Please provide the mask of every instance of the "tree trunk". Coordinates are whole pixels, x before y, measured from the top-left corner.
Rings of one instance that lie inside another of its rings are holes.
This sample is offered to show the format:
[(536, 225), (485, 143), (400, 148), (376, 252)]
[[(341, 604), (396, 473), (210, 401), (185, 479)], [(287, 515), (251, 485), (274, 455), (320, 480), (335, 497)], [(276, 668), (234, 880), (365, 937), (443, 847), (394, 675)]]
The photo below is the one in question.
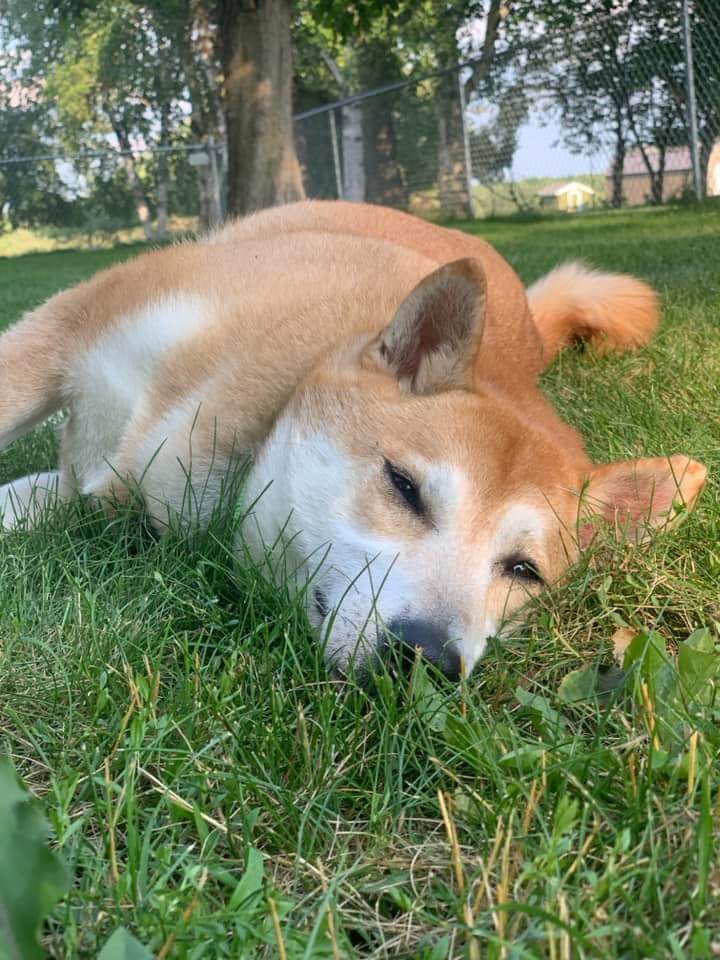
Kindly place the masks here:
[(387, 96), (378, 96), (365, 102), (363, 132), (365, 148), (365, 198), (369, 202), (405, 209), (408, 204), (408, 195), (401, 168), (397, 162), (395, 133), (392, 114)]
[(663, 203), (664, 181), (664, 177), (666, 157), (666, 147), (663, 145), (658, 147), (658, 168), (654, 177), (651, 183), (651, 202), (655, 205), (660, 205)]
[(638, 149), (641, 155), (650, 183), (650, 194), (648, 198), (651, 204), (657, 204), (662, 203), (665, 155), (664, 147), (658, 148), (658, 169), (654, 168), (643, 138), (639, 132), (635, 119), (634, 108), (626, 92), (625, 93), (625, 101), (626, 115)]
[[(158, 155), (157, 182), (157, 200), (156, 239), (161, 240), (167, 239), (168, 233), (168, 153), (162, 148)], [(161, 108), (160, 125), (160, 148), (168, 147), (169, 139), (169, 106), (164, 102)]]
[(131, 188), (138, 216), (142, 226), (146, 240), (151, 243), (155, 238), (152, 226), (149, 204), (145, 190), (136, 169), (130, 143), (129, 136), (120, 124), (112, 124), (120, 149), (123, 163)]
[(658, 205), (662, 204), (663, 175), (661, 171), (653, 171), (650, 178), (650, 203), (653, 205)]
[[(441, 80), (436, 101), (438, 108), (438, 183), (441, 215), (452, 218), (474, 216), (472, 199), (469, 194), (463, 135), (463, 124), (456, 73)], [(481, 57), (474, 66), (470, 82), (476, 91), (488, 77), (493, 65), (499, 29), (504, 12), (502, 0), (491, 0), (487, 14), (485, 35)]]
[(488, 10), (485, 28), (485, 33), (481, 58), (475, 63), (470, 81), (472, 86), (476, 90), (488, 76), (493, 64), (497, 39), (502, 18), (508, 11), (511, 4), (504, 4), (503, 0), (490, 0), (490, 5)]
[(191, 0), (191, 17), (185, 21), (178, 37), (180, 52), (190, 94), (191, 114), (190, 122), (193, 139), (197, 142), (206, 144), (211, 163), (196, 167), (200, 223), (204, 230), (215, 228), (222, 220), (220, 197), (224, 173), (222, 160), (224, 152), (217, 145), (225, 142), (225, 124), (217, 79), (219, 71), (218, 65), (216, 32), (211, 23), (206, 3), (201, 0)]
[(662, 183), (663, 175), (660, 168), (664, 162), (664, 157), (660, 157), (659, 169), (655, 170), (645, 144), (638, 134), (632, 113), (630, 108), (628, 108), (628, 114), (630, 122), (630, 126), (634, 134), (636, 146), (640, 153), (650, 182), (650, 195), (645, 197), (651, 203), (655, 203), (660, 202), (655, 199), (659, 191), (661, 197), (662, 195)]
[[(365, 106), (364, 102), (349, 105), (341, 109), (342, 131), (342, 189), (343, 199), (356, 202), (363, 202), (366, 197), (365, 156), (363, 118)], [(334, 78), (341, 96), (346, 98), (351, 92), (351, 87), (338, 65), (332, 57), (324, 52), (321, 54), (323, 61)]]
[(204, 230), (212, 230), (222, 222), (221, 192), (222, 188), (219, 155), (219, 148), (212, 137), (206, 137), (203, 145), (208, 157), (209, 163), (195, 166), (197, 182), (200, 226)]
[[(399, 208), (408, 208), (408, 195), (403, 172), (398, 162), (394, 111), (398, 103), (397, 94), (388, 92), (365, 100), (363, 104), (363, 128), (365, 179), (365, 199), (372, 203), (377, 203)], [(394, 50), (388, 47), (385, 37), (368, 39), (359, 49), (359, 81), (362, 89), (371, 90), (385, 83), (404, 79), (402, 67)]]
[(304, 196), (301, 174), (294, 147), (291, 94), (292, 78), (290, 35), (290, 1), (283, 0), (220, 0), (220, 34), (223, 40), (224, 100), (228, 142), (229, 208), (231, 214), (240, 215), (269, 206), (300, 199)]
[(157, 215), (156, 222), (156, 239), (161, 240), (167, 239), (168, 235), (168, 158), (166, 153), (160, 153), (158, 161)]
[(622, 107), (616, 107), (615, 124), (615, 143), (611, 175), (612, 183), (612, 193), (610, 201), (612, 208), (621, 208), (624, 203), (624, 186), (623, 177), (626, 152), (626, 141), (623, 120)]
[(448, 218), (464, 218), (472, 215), (471, 200), (468, 194), (468, 186), (465, 165), (465, 154), (462, 133), (459, 98), (455, 84), (456, 76), (452, 75), (442, 81), (442, 87), (437, 96), (438, 114), (438, 185), (441, 216)]
[(197, 178), (201, 226), (204, 230), (213, 229), (221, 223), (221, 215), (217, 202), (210, 164), (196, 167), (196, 174)]
[(342, 108), (342, 146), (343, 168), (343, 195), (346, 200), (360, 202), (365, 200), (366, 185), (365, 166), (365, 154), (363, 136), (363, 103), (358, 103)]
[(708, 131), (703, 129), (699, 138), (700, 142), (699, 156), (700, 178), (700, 189), (701, 197), (706, 197), (708, 190), (708, 169), (711, 154), (715, 145), (716, 140), (714, 136), (708, 136)]
[(619, 208), (623, 206), (624, 201), (623, 182), (623, 176), (625, 156), (626, 152), (624, 138), (618, 137), (615, 147), (612, 166), (612, 194), (610, 200), (611, 206), (615, 208)]

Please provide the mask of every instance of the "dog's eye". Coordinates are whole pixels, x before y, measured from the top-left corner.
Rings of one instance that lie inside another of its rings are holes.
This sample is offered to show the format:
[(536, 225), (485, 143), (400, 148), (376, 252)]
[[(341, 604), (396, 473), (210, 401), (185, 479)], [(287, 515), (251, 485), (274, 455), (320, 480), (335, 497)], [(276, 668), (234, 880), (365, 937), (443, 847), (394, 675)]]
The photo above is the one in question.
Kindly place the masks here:
[(423, 506), (418, 487), (409, 475), (396, 467), (386, 460), (385, 463), (385, 469), (390, 481), (394, 487), (400, 494), (407, 505), (416, 515), (421, 516), (423, 513)]
[(503, 571), (505, 575), (514, 579), (521, 580), (528, 582), (542, 583), (543, 580), (535, 564), (530, 560), (524, 557), (518, 556), (513, 556), (503, 560)]

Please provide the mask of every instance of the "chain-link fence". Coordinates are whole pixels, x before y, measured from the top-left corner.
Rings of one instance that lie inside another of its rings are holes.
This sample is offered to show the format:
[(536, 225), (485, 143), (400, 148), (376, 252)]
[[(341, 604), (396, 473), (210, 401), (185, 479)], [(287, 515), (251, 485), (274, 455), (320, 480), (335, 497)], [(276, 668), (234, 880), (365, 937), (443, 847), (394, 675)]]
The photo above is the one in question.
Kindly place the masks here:
[(595, 4), (586, 4), (564, 23), (528, 22), (523, 38), (484, 64), (468, 64), (425, 79), (369, 92), (303, 113), (296, 121), (308, 196), (341, 197), (404, 207), (421, 214), (448, 217), (503, 215), (524, 211), (573, 211), (605, 206), (633, 206), (720, 194), (720, 3), (678, 3), (674, 17), (659, 18), (653, 4), (633, 2), (600, 17)]
[[(227, 189), (227, 160), (225, 144), (210, 140), (204, 143), (183, 143), (161, 148), (135, 143), (122, 150), (99, 147), (74, 154), (31, 154), (0, 161), (0, 218), (13, 227), (24, 222), (43, 224), (45, 234), (54, 246), (65, 238), (81, 235), (92, 244), (112, 235), (115, 239), (157, 241), (182, 232), (195, 232), (199, 227), (212, 228), (225, 218)], [(9, 247), (22, 253), (22, 240), (15, 240)]]
[[(595, 3), (572, 5), (572, 15), (524, 22), (512, 41), (498, 46), (493, 55), (417, 78), (409, 77), (296, 115), (296, 143), (307, 195), (384, 204), (433, 217), (482, 217), (528, 211), (552, 212), (670, 202), (688, 197), (720, 195), (720, 2), (716, 0), (679, 0), (671, 16), (659, 17), (654, 4), (633, 0), (600, 17)], [(5, 219), (37, 200), (55, 213), (45, 221), (84, 231), (90, 238), (134, 224), (134, 236), (158, 240), (168, 231), (215, 225), (225, 216), (227, 159), (224, 144), (183, 142), (159, 148), (137, 143), (113, 150), (109, 139), (90, 150), (62, 157), (13, 143), (14, 156), (0, 159), (0, 202)]]

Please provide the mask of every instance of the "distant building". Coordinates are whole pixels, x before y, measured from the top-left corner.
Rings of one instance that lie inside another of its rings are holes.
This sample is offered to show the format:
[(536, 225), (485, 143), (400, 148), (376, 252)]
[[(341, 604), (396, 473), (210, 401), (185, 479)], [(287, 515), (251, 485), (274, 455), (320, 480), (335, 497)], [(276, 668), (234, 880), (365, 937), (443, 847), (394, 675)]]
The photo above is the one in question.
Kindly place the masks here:
[[(681, 197), (692, 188), (692, 168), (690, 150), (685, 146), (666, 148), (665, 155), (662, 198), (663, 202)], [(645, 204), (649, 202), (651, 197), (651, 179), (641, 152), (636, 148), (626, 153), (622, 173), (624, 202), (630, 206)], [(707, 173), (706, 192), (708, 196), (720, 196), (720, 141), (715, 146), (710, 156)], [(660, 162), (660, 152), (657, 147), (650, 146), (644, 148), (653, 171), (658, 171)], [(609, 199), (612, 195), (613, 189), (612, 170), (608, 170), (606, 181), (606, 194)]]
[(596, 192), (593, 188), (576, 181), (571, 181), (563, 183), (551, 183), (541, 189), (537, 194), (542, 209), (572, 212), (594, 205)]

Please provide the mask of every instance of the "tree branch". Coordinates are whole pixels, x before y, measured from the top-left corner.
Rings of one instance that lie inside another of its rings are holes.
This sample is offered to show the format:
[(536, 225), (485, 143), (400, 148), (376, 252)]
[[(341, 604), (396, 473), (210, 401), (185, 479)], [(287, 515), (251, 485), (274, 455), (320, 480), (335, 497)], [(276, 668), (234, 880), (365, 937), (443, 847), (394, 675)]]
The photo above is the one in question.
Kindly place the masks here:
[(485, 79), (489, 73), (492, 66), (500, 24), (503, 16), (509, 7), (508, 3), (504, 9), (502, 0), (491, 0), (486, 20), (486, 27), (481, 59), (473, 69), (471, 80), (473, 87), (477, 87), (481, 81)]
[(324, 51), (321, 51), (321, 57), (328, 70), (337, 84), (341, 94), (343, 97), (346, 93), (346, 87), (342, 73), (336, 61)]

